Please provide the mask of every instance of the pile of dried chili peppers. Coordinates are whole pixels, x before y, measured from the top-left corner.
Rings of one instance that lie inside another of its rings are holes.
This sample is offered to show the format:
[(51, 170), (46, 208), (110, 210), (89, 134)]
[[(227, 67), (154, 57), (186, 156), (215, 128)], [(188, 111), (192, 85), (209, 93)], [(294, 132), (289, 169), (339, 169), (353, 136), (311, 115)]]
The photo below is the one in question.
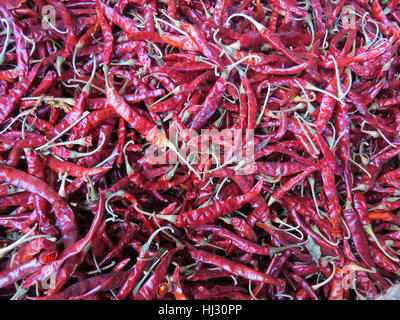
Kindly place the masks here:
[[(400, 278), (400, 59), (400, 4), (398, 0), (107, 0), (1, 0), (0, 7), (0, 297), (10, 299), (92, 299), (96, 300), (151, 299), (347, 300), (372, 299), (385, 292)], [(240, 132), (242, 150), (254, 149), (245, 159), (231, 155), (222, 138), (214, 139), (221, 132)], [(168, 161), (152, 163), (147, 151), (152, 148), (156, 158), (163, 154)], [(202, 138), (214, 140), (210, 147), (202, 150)], [(173, 137), (171, 123), (178, 133)]]

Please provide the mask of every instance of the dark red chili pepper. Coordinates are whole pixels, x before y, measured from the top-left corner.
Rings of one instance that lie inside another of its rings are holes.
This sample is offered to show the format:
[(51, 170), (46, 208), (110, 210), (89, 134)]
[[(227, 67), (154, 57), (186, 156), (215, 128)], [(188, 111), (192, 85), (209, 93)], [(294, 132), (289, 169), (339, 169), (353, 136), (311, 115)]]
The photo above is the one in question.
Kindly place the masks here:
[(18, 82), (16, 86), (11, 89), (7, 97), (1, 97), (0, 104), (2, 105), (0, 117), (0, 122), (3, 122), (12, 112), (16, 107), (18, 103), (23, 96), (26, 92), (28, 90), (40, 69), (45, 63), (45, 61), (36, 64), (30, 71), (22, 80)]
[(279, 200), (281, 198), (295, 185), (301, 181), (307, 176), (313, 172), (320, 169), (325, 163), (325, 160), (320, 160), (320, 161), (313, 165), (307, 168), (301, 173), (292, 178), (276, 191), (269, 201), (269, 204), (272, 204), (275, 200)]
[(18, 265), (4, 271), (0, 272), (0, 287), (3, 288), (19, 280), (24, 278), (38, 270), (42, 267), (40, 260), (36, 257), (29, 261), (24, 264), (18, 266)]
[(189, 128), (196, 131), (202, 128), (218, 107), (218, 104), (222, 97), (226, 89), (226, 83), (230, 73), (229, 69), (224, 72), (221, 76), (215, 83), (212, 89), (207, 96), (204, 102), (200, 111), (196, 115), (191, 124)]
[(70, 286), (65, 289), (61, 292), (47, 297), (43, 297), (33, 298), (35, 300), (74, 300), (81, 299), (90, 294), (94, 294), (96, 292), (111, 290), (119, 287), (125, 282), (128, 275), (128, 271), (121, 271), (119, 272), (114, 272), (100, 275), (86, 279)]
[(100, 175), (105, 173), (106, 172), (112, 168), (110, 167), (87, 168), (86, 168), (78, 166), (76, 164), (63, 161), (59, 161), (57, 160), (53, 157), (48, 157), (47, 160), (46, 164), (53, 170), (58, 173), (66, 172), (68, 175), (73, 176), (79, 178), (86, 176)]
[(38, 195), (43, 198), (52, 203), (53, 209), (58, 220), (63, 222), (60, 227), (66, 247), (74, 244), (77, 238), (78, 231), (74, 215), (71, 209), (59, 196), (51, 187), (41, 180), (26, 173), (20, 170), (1, 165), (0, 168), (0, 179), (3, 181)]
[(117, 294), (117, 298), (120, 300), (125, 300), (131, 293), (133, 289), (143, 275), (143, 271), (144, 272), (146, 268), (151, 262), (147, 259), (153, 255), (155, 254), (153, 253), (141, 250), (139, 254), (138, 259), (132, 271), (131, 270), (126, 281), (121, 287), (118, 293)]
[(261, 255), (270, 255), (280, 250), (279, 248), (273, 248), (265, 246), (261, 246), (250, 241), (243, 239), (229, 231), (218, 226), (205, 225), (199, 226), (194, 228), (194, 230), (199, 231), (210, 231), (217, 235), (230, 241), (233, 245), (246, 252)]
[(173, 256), (178, 250), (182, 249), (182, 245), (170, 251), (164, 256), (152, 275), (144, 284), (140, 289), (136, 295), (134, 295), (134, 299), (145, 300), (152, 300), (157, 293), (156, 291), (158, 286), (164, 277)]
[(24, 33), (17, 20), (8, 9), (4, 5), (0, 4), (0, 13), (3, 17), (5, 19), (11, 24), (12, 32), (15, 38), (16, 51), (17, 57), (17, 73), (19, 78), (21, 79), (25, 78), (28, 74), (29, 66), (29, 58), (27, 49), (24, 37)]
[(181, 213), (176, 217), (175, 224), (180, 227), (195, 225), (201, 225), (205, 223), (213, 221), (219, 217), (224, 215), (235, 210), (239, 209), (246, 203), (250, 202), (260, 191), (262, 185), (262, 181), (259, 181), (248, 193), (235, 197), (229, 198), (225, 200), (217, 201), (213, 204), (209, 206), (194, 210)]
[[(0, 190), (1, 257), (0, 284), (4, 298), (83, 300), (150, 299), (273, 299), (372, 299), (388, 290), (399, 277), (399, 200), (400, 174), (398, 169), (400, 116), (398, 109), (399, 65), (399, 1), (353, 1), (322, 2), (298, 3), (294, 0), (250, 1), (168, 1), (161, 5), (156, 0), (86, 1), (6, 1), (1, 3), (0, 70)], [(12, 284), (21, 281), (22, 291)], [(229, 134), (239, 139), (229, 142)]]
[(214, 265), (233, 274), (250, 280), (257, 281), (270, 284), (277, 286), (282, 286), (282, 280), (267, 275), (259, 271), (257, 271), (246, 266), (229, 260), (220, 256), (201, 250), (192, 250), (190, 253), (193, 259), (208, 264)]
[(350, 207), (344, 210), (343, 216), (349, 228), (352, 239), (357, 251), (362, 259), (370, 268), (374, 268), (374, 263), (371, 257), (370, 250), (367, 237), (365, 233), (354, 209)]
[(241, 234), (249, 240), (255, 242), (257, 241), (257, 235), (251, 227), (244, 219), (236, 217), (233, 217), (230, 221), (230, 223), (235, 229), (237, 233)]
[[(111, 29), (112, 28), (108, 25), (102, 12), (97, 6), (96, 11), (99, 18), (99, 23), (103, 33), (103, 37), (105, 42), (105, 45), (103, 59), (104, 64), (108, 67), (110, 67), (111, 63), (111, 57), (113, 49), (113, 35)], [(96, 5), (98, 5), (99, 2), (96, 2)]]

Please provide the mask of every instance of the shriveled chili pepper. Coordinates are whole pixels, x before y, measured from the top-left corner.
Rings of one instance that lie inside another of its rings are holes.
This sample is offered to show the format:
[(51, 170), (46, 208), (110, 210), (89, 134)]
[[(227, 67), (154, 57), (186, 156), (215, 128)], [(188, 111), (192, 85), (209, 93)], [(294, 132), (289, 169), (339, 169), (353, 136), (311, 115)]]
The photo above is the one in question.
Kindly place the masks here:
[(60, 227), (66, 246), (69, 246), (75, 243), (78, 231), (74, 215), (71, 209), (59, 196), (51, 187), (41, 180), (26, 173), (20, 170), (1, 165), (0, 168), (0, 179), (8, 183), (24, 189), (33, 193), (37, 194), (48, 201), (52, 203), (54, 212), (59, 220), (63, 222)]
[(352, 239), (357, 251), (361, 257), (368, 266), (368, 267), (373, 268), (374, 266), (373, 260), (372, 260), (369, 248), (368, 240), (365, 234), (361, 224), (358, 218), (356, 213), (352, 207), (344, 209), (343, 216), (349, 228)]
[(239, 196), (216, 202), (212, 205), (203, 208), (185, 212), (179, 214), (174, 222), (177, 226), (182, 227), (190, 225), (200, 225), (206, 222), (212, 221), (232, 211), (240, 208), (246, 203), (252, 200), (260, 191), (262, 183), (262, 179), (248, 193)]
[(134, 297), (134, 299), (149, 300), (153, 299), (157, 292), (156, 291), (158, 286), (162, 280), (173, 256), (176, 252), (183, 247), (177, 247), (166, 254), (161, 260), (161, 261), (155, 270), (153, 274), (145, 283)]
[[(395, 25), (400, 23), (397, 0), (384, 2), (357, 0), (349, 4), (346, 0), (302, 3), (290, 0), (256, 1), (217, 0), (205, 1), (168, 1), (162, 4), (155, 0), (89, 1), (6, 1), (1, 3), (0, 72), (0, 196), (1, 254), (0, 282), (3, 298), (37, 300), (62, 299), (81, 300), (152, 299), (156, 300), (185, 299), (352, 300), (377, 298), (399, 279), (400, 220), (398, 216), (400, 177), (398, 170), (400, 115), (398, 108), (399, 34)], [(48, 4), (56, 9), (55, 20), (48, 10)]]
[(259, 281), (277, 286), (279, 286), (282, 284), (282, 280), (266, 275), (263, 273), (250, 268), (244, 265), (234, 262), (232, 262), (227, 259), (217, 255), (201, 250), (194, 250), (190, 252), (193, 259), (205, 263), (214, 265), (223, 269), (231, 273), (247, 279), (255, 281)]
[(304, 170), (303, 172), (292, 178), (276, 191), (269, 201), (269, 204), (271, 204), (276, 200), (278, 200), (285, 195), (285, 193), (289, 191), (292, 187), (298, 183), (304, 178), (308, 175), (317, 170), (323, 166), (325, 162), (324, 160), (320, 160), (320, 161)]
[(99, 22), (101, 29), (102, 30), (105, 43), (104, 53), (103, 60), (105, 66), (110, 67), (111, 63), (111, 57), (113, 49), (113, 34), (111, 30), (111, 28), (106, 21), (102, 11), (100, 10), (99, 5), (100, 1), (96, 1), (96, 6), (97, 14), (99, 18)]
[(0, 5), (0, 13), (3, 17), (5, 19), (11, 24), (12, 31), (15, 38), (16, 51), (17, 57), (17, 73), (19, 78), (21, 79), (25, 78), (28, 74), (29, 66), (29, 58), (27, 48), (24, 37), (24, 33), (17, 20), (8, 9), (4, 5)]

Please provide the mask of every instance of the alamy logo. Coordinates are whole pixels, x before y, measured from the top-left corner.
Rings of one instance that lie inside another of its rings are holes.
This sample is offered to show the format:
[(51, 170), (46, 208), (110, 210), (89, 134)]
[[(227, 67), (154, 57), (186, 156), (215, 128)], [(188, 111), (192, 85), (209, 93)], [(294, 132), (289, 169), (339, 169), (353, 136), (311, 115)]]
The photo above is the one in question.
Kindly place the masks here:
[(254, 130), (227, 129), (219, 131), (215, 129), (205, 130), (201, 130), (200, 135), (193, 130), (187, 129), (178, 131), (175, 124), (171, 122), (168, 129), (168, 139), (174, 146), (179, 154), (170, 151), (168, 148), (162, 149), (155, 145), (151, 145), (146, 149), (145, 154), (146, 162), (153, 165), (172, 164), (185, 161), (193, 166), (202, 163), (210, 163), (215, 164), (217, 168), (228, 167), (234, 170), (236, 174), (242, 175), (254, 173)]
[(41, 11), (42, 17), (42, 28), (45, 29), (51, 29), (56, 23), (56, 11), (54, 7), (55, 6), (48, 5), (44, 5), (46, 6), (43, 6)]
[(41, 276), (42, 280), (41, 282), (42, 288), (46, 290), (49, 289), (54, 289), (56, 286), (56, 273), (54, 267), (51, 265), (47, 265), (42, 268)]
[(353, 6), (349, 5), (345, 5), (342, 9), (341, 11), (341, 15), (340, 15), (342, 27), (344, 29), (357, 29), (356, 20), (355, 10)]

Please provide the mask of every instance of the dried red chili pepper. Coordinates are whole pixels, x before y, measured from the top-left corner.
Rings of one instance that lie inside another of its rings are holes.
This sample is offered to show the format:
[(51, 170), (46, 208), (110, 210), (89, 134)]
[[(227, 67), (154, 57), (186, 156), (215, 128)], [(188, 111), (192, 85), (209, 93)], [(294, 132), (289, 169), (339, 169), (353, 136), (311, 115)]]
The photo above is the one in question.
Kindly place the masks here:
[(190, 253), (193, 259), (205, 263), (214, 265), (233, 274), (243, 277), (247, 279), (255, 281), (259, 281), (277, 286), (282, 286), (282, 280), (266, 275), (263, 273), (250, 268), (244, 265), (234, 262), (229, 261), (229, 260), (217, 255), (201, 250), (192, 250)]
[[(274, 0), (267, 3), (231, 0), (159, 2), (154, 0), (90, 1), (7, 1), (1, 3), (0, 70), (0, 198), (1, 252), (0, 284), (3, 297), (37, 300), (194, 299), (322, 299), (374, 299), (399, 279), (400, 218), (398, 218), (400, 177), (398, 168), (400, 115), (398, 105), (399, 34), (395, 24), (400, 24), (398, 1), (354, 1), (350, 9), (347, 1), (298, 3), (291, 0)], [(56, 9), (56, 20), (44, 10), (49, 4)], [(229, 133), (239, 140), (229, 142)]]

